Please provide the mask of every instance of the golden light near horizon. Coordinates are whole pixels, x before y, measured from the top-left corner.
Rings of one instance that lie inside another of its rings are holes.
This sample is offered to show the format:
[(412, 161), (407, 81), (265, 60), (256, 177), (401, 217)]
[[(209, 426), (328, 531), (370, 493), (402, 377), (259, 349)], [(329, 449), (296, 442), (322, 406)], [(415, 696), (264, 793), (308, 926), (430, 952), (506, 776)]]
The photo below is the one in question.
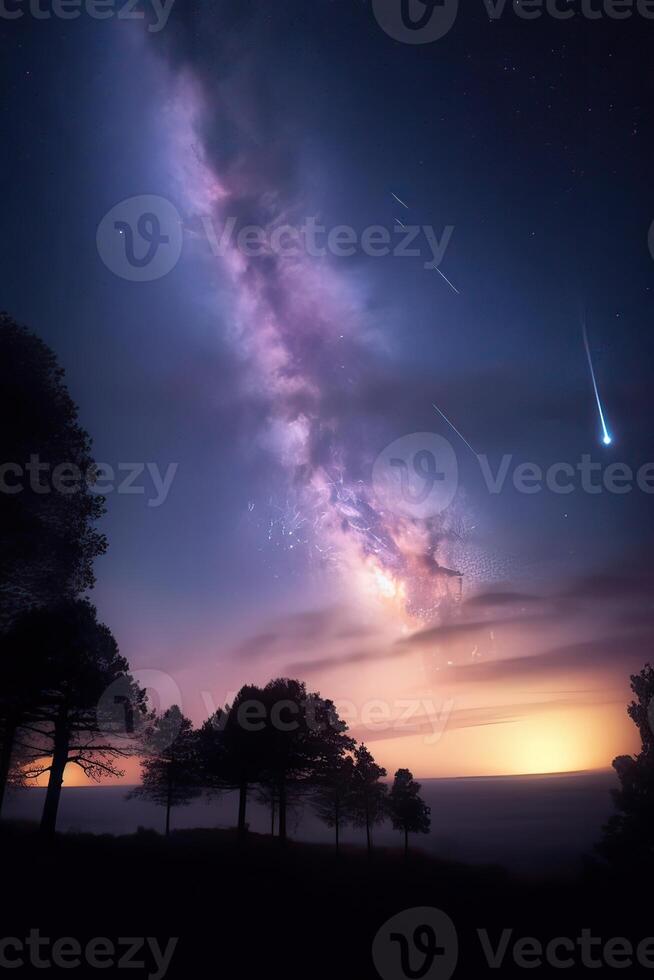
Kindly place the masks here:
[(492, 777), (501, 776), (533, 775), (607, 769), (616, 755), (635, 753), (638, 748), (638, 739), (628, 721), (622, 704), (573, 706), (542, 711), (536, 703), (536, 712), (499, 723), (480, 724), (469, 727), (444, 728), (439, 738), (431, 739), (423, 734), (374, 740), (371, 744), (375, 757), (391, 773), (408, 764), (418, 778)]
[[(63, 789), (98, 786), (133, 785), (140, 783), (141, 779), (140, 759), (136, 756), (122, 760), (122, 767), (125, 776), (105, 779), (98, 782), (86, 776), (82, 769), (73, 763), (69, 763), (64, 770)], [(49, 773), (47, 772), (30, 782), (31, 786), (38, 788), (47, 788)]]
[[(626, 715), (623, 705), (617, 703), (558, 708), (502, 723), (450, 729), (445, 725), (439, 737), (435, 740), (420, 734), (370, 740), (369, 745), (378, 762), (386, 768), (390, 778), (398, 768), (409, 767), (417, 778), (487, 777), (550, 774), (609, 768), (615, 755), (635, 753), (638, 749), (638, 738)], [(96, 783), (87, 777), (77, 765), (69, 764), (65, 769), (64, 788), (112, 785), (132, 785), (140, 782), (140, 759), (133, 757), (124, 761), (125, 776)], [(47, 785), (47, 772), (33, 783), (42, 789)]]
[(507, 746), (507, 773), (545, 773), (607, 768), (616, 755), (637, 751), (637, 734), (628, 723), (624, 706), (618, 703), (584, 706), (548, 712), (547, 715), (524, 719), (519, 725), (519, 735), (511, 747)]

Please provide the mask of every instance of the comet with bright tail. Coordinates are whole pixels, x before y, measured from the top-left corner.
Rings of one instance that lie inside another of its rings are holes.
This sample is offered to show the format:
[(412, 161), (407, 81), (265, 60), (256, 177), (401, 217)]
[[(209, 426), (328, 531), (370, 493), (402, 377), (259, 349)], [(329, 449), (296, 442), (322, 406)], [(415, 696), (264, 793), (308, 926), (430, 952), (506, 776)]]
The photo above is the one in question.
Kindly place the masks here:
[(607, 446), (611, 444), (613, 439), (608, 429), (598, 387), (591, 354), (588, 337), (586, 322), (582, 319), (582, 329), (584, 344), (588, 362), (593, 389), (597, 405), (602, 432), (602, 443)]

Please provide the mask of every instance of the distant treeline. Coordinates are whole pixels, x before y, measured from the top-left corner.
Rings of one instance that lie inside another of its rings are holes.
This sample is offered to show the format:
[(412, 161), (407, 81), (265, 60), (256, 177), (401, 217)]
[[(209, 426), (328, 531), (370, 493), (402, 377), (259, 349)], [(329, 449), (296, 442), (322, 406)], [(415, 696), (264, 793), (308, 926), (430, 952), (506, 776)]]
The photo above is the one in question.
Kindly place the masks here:
[(420, 786), (407, 769), (399, 769), (390, 788), (383, 781), (387, 771), (378, 765), (365, 745), (358, 745), (347, 734), (346, 724), (339, 718), (333, 702), (308, 691), (299, 680), (279, 678), (262, 687), (244, 686), (232, 702), (195, 730), (176, 705), (143, 726), (143, 783), (129, 795), (145, 796), (166, 808), (166, 834), (170, 828), (170, 812), (174, 806), (187, 804), (203, 791), (238, 790), (238, 831), (245, 835), (248, 794), (255, 788), (259, 801), (270, 805), (272, 834), (277, 823), (279, 839), (286, 839), (288, 806), (307, 799), (319, 817), (335, 831), (335, 842), (338, 849), (341, 829), (349, 823), (365, 829), (367, 845), (371, 849), (373, 826), (388, 817), (403, 834), (406, 850), (409, 833), (428, 833), (430, 825), (430, 810), (419, 796)]
[[(374, 825), (388, 816), (403, 834), (406, 848), (409, 832), (428, 832), (430, 816), (409, 770), (400, 768), (389, 791), (383, 780), (386, 775), (365, 746), (352, 741), (332, 702), (308, 692), (302, 682), (282, 677), (262, 687), (245, 686), (233, 701), (196, 730), (176, 705), (159, 714), (150, 709), (145, 691), (138, 686), (108, 627), (99, 622), (86, 593), (94, 586), (94, 563), (108, 544), (95, 525), (104, 512), (104, 499), (95, 492), (91, 438), (82, 427), (54, 353), (42, 340), (6, 314), (0, 313), (0, 718), (0, 813), (6, 788), (49, 776), (41, 824), (44, 835), (54, 834), (65, 767), (75, 763), (92, 779), (122, 775), (120, 761), (133, 755), (142, 757), (143, 783), (135, 792), (166, 806), (165, 830), (169, 830), (171, 809), (204, 791), (238, 790), (238, 829), (245, 834), (248, 795), (252, 790), (271, 807), (271, 827), (285, 840), (288, 806), (308, 799), (322, 820), (334, 828), (337, 847), (341, 828), (348, 823), (364, 828), (369, 849)], [(621, 784), (614, 796), (618, 812), (609, 822), (599, 849), (606, 858), (640, 872), (654, 863), (654, 670), (649, 664), (630, 680), (635, 698), (627, 709), (641, 736), (641, 752), (613, 760)], [(58, 491), (39, 482), (38, 466), (57, 473)], [(66, 493), (66, 473), (85, 474), (84, 481)]]
[[(429, 810), (419, 798), (419, 786), (406, 769), (398, 772), (390, 792), (383, 780), (386, 774), (364, 745), (355, 745), (331, 703), (293, 679), (277, 679), (262, 688), (247, 686), (197, 731), (176, 706), (158, 714), (149, 707), (146, 691), (137, 686), (109, 628), (100, 622), (85, 593), (94, 585), (93, 561), (105, 552), (107, 542), (94, 526), (104, 512), (104, 501), (93, 488), (95, 470), (90, 437), (82, 427), (54, 353), (39, 338), (4, 313), (0, 316), (0, 652), (3, 670), (0, 691), (0, 811), (7, 786), (24, 785), (47, 774), (48, 782), (41, 824), (44, 835), (54, 834), (65, 768), (74, 763), (92, 780), (121, 775), (120, 761), (135, 755), (142, 757), (143, 784), (135, 791), (165, 806), (168, 833), (171, 809), (203, 791), (239, 790), (238, 829), (244, 835), (248, 794), (253, 791), (271, 807), (271, 827), (285, 840), (288, 806), (308, 798), (321, 818), (334, 829), (337, 847), (341, 828), (349, 822), (365, 828), (369, 848), (374, 825), (388, 815), (404, 834), (429, 830)], [(58, 491), (36, 479), (18, 481), (17, 474), (32, 471), (36, 464), (58, 474)], [(67, 471), (86, 474), (84, 481), (65, 493)]]

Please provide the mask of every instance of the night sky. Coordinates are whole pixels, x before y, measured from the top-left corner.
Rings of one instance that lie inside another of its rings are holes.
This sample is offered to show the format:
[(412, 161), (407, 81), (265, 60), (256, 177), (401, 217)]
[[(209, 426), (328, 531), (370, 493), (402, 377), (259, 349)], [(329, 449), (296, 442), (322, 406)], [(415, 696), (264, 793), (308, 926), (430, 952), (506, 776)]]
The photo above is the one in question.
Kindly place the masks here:
[[(629, 674), (652, 656), (652, 494), (600, 492), (518, 493), (509, 476), (501, 493), (488, 493), (475, 453), (497, 470), (505, 453), (519, 463), (623, 463), (635, 472), (654, 459), (650, 434), (654, 263), (647, 240), (654, 213), (650, 66), (654, 23), (641, 17), (522, 21), (510, 10), (490, 21), (483, 3), (464, 3), (448, 35), (430, 44), (406, 44), (387, 36), (363, 0), (176, 2), (165, 27), (147, 31), (153, 20), (23, 18), (2, 23), (2, 307), (42, 336), (57, 352), (100, 463), (179, 464), (170, 492), (160, 507), (147, 472), (138, 480), (145, 494), (109, 494), (104, 525), (111, 547), (98, 564), (94, 600), (133, 667), (165, 671), (178, 685), (184, 711), (198, 721), (242, 684), (293, 672), (324, 694), (350, 703), (352, 733), (363, 738), (365, 706), (378, 699), (398, 718), (400, 700), (417, 704), (414, 727), (364, 733), (383, 765), (410, 765), (418, 776), (557, 771), (607, 766), (615, 754), (634, 748), (625, 711)], [(212, 255), (206, 219), (218, 233), (230, 217), (243, 225), (301, 224), (312, 216), (324, 227), (395, 227), (395, 222), (454, 229), (440, 267), (454, 287), (423, 263), (432, 255), (403, 256), (246, 257), (234, 249)], [(448, 510), (426, 524), (381, 507), (371, 480), (373, 461), (394, 439), (431, 431), (450, 441), (459, 465), (458, 491)], [(159, 195), (181, 215), (182, 255), (169, 274), (149, 282), (127, 281), (104, 264), (95, 243), (98, 226), (109, 209), (135, 195)], [(583, 319), (612, 444), (604, 446), (582, 335)], [(443, 738), (429, 739), (434, 715), (446, 722)], [(434, 402), (455, 425), (474, 453), (433, 409)]]

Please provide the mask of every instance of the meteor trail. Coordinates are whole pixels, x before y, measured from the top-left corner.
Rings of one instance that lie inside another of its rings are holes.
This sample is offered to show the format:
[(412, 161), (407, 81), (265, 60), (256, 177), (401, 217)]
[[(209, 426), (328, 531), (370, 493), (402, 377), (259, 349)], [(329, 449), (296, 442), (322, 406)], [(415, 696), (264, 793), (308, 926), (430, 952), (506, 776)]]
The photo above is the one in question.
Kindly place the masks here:
[(582, 329), (584, 344), (588, 361), (595, 397), (597, 404), (600, 419), (603, 432), (603, 443), (608, 446), (612, 443), (612, 438), (607, 428), (596, 379), (588, 340), (587, 329), (585, 320), (582, 320)]
[(432, 405), (437, 412), (453, 430), (473, 454), (476, 458), (478, 455), (475, 451), (470, 444), (461, 433), (445, 415), (433, 402)]
[[(456, 295), (461, 295), (460, 292), (442, 272), (436, 266), (436, 270), (450, 287)], [(408, 210), (410, 207), (393, 192), (391, 192), (392, 197), (401, 205)], [(394, 221), (404, 229), (406, 227), (402, 221), (395, 216)]]
[(460, 295), (460, 292), (456, 288), (450, 281), (441, 271), (438, 267), (435, 267), (437, 271), (446, 282), (457, 295)]

